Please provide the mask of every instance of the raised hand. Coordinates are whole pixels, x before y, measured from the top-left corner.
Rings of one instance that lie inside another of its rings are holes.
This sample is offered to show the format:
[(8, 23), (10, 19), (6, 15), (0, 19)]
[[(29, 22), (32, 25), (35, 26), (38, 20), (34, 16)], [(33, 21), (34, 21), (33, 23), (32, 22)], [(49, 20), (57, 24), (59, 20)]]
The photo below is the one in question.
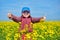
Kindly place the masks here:
[(8, 17), (11, 18), (12, 16), (12, 14), (10, 13), (8, 13)]
[(45, 21), (46, 19), (46, 17), (44, 15), (42, 18), (41, 16), (41, 21)]

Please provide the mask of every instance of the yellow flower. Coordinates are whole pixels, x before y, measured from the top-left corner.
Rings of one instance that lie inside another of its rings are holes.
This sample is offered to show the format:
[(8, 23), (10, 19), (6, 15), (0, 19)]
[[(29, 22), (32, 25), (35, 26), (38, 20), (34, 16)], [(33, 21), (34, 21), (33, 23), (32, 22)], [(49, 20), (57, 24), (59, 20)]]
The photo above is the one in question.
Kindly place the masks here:
[(8, 33), (6, 36), (6, 40), (11, 40), (9, 37), (11, 34), (12, 33)]
[(16, 33), (14, 37), (14, 40), (17, 40), (18, 37), (22, 37), (20, 35), (20, 33)]
[(54, 31), (52, 30), (48, 30), (48, 31), (50, 34), (54, 34)]
[(38, 36), (44, 39), (45, 38), (41, 35)]
[(27, 36), (25, 37), (30, 38), (31, 35), (29, 33), (25, 35)]
[(40, 29), (44, 30), (45, 28), (46, 27), (41, 24)]

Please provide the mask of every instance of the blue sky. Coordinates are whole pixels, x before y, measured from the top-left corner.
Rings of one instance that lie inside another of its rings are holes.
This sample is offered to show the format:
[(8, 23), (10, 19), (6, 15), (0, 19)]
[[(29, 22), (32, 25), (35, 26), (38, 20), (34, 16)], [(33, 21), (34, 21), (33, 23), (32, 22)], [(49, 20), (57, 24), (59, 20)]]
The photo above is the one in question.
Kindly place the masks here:
[(9, 20), (7, 16), (8, 12), (10, 12), (15, 15), (17, 16), (21, 16), (21, 11), (23, 7), (29, 7), (31, 11), (31, 16), (33, 17), (37, 17), (46, 16), (47, 18), (47, 20), (60, 20), (60, 0), (0, 0), (0, 20)]

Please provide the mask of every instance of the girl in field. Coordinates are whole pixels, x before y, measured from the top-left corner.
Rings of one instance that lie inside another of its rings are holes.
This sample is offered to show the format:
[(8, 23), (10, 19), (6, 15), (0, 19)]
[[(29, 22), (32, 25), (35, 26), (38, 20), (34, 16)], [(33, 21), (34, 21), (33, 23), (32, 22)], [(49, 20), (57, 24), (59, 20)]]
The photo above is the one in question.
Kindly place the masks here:
[[(18, 23), (19, 22), (21, 22), (21, 26), (19, 27), (18, 32), (22, 32), (20, 31), (24, 30), (26, 31), (21, 34), (22, 40), (27, 40), (25, 38), (25, 34), (28, 33), (34, 32), (33, 31), (33, 25), (31, 25), (31, 23), (35, 23), (40, 21), (43, 20), (43, 21), (47, 18), (45, 17), (35, 18), (31, 17), (30, 13), (30, 9), (27, 7), (23, 7), (22, 9), (22, 13), (21, 11), (22, 15), (19, 17), (17, 17), (10, 13), (8, 13), (8, 18)], [(32, 38), (29, 39), (32, 40)], [(27, 31), (26, 29), (27, 27)]]

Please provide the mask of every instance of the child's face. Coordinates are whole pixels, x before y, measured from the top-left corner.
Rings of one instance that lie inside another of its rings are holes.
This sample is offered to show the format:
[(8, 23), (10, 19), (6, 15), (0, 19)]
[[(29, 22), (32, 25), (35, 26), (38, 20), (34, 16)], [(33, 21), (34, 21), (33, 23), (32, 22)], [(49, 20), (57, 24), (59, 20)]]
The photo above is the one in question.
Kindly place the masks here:
[(25, 17), (29, 17), (30, 15), (31, 14), (27, 12), (23, 12), (22, 15)]

